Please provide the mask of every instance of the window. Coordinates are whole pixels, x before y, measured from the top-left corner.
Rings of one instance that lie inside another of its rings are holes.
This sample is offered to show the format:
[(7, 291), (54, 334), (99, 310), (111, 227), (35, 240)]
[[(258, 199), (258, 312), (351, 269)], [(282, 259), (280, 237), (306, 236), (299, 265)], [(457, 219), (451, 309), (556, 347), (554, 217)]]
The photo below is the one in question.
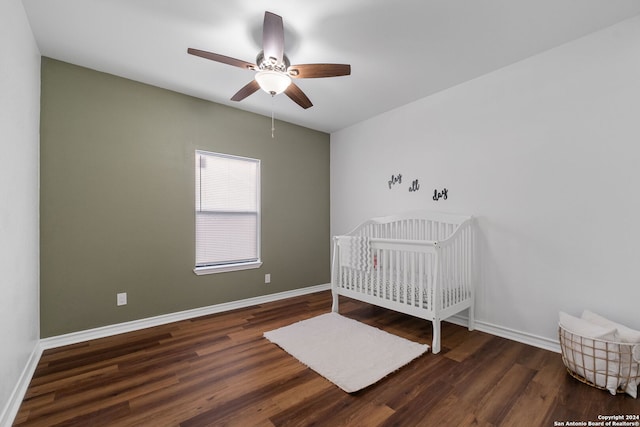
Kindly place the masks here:
[(196, 274), (206, 274), (260, 267), (260, 160), (200, 151), (196, 151), (196, 195), (195, 199), (196, 239), (196, 257), (195, 270)]

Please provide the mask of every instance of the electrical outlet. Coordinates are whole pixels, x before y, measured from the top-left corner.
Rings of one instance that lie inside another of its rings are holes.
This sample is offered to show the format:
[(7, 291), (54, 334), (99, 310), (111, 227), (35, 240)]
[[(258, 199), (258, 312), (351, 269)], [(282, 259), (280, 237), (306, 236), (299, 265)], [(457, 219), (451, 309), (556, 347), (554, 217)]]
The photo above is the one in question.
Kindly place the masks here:
[(270, 273), (266, 273), (268, 274), (265, 274), (265, 284), (269, 284), (271, 281), (271, 277)]
[(127, 305), (127, 294), (126, 292), (124, 293), (118, 293), (117, 296), (117, 306)]

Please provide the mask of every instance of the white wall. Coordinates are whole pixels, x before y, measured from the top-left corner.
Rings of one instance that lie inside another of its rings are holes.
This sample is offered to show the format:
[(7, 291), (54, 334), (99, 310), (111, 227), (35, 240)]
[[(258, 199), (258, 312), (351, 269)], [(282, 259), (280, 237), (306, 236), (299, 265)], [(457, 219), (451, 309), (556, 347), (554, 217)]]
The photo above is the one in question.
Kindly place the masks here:
[(21, 1), (17, 0), (0, 1), (0, 296), (0, 424), (7, 422), (8, 408), (13, 393), (36, 347), (39, 336), (39, 171), (39, 131), (40, 55), (32, 35)]
[[(579, 315), (585, 307), (639, 329), (640, 275), (638, 268), (640, 223), (640, 17), (636, 18), (353, 126), (331, 135), (331, 212), (332, 234), (344, 233), (368, 217), (417, 209), (429, 209), (475, 215), (479, 228), (480, 272), (476, 314), (482, 323), (557, 341), (557, 314), (560, 309)], [(449, 199), (432, 201), (433, 189), (449, 188)], [(387, 182), (392, 174), (403, 174), (402, 185), (389, 190)], [(420, 191), (411, 194), (407, 189), (413, 179), (419, 179)]]

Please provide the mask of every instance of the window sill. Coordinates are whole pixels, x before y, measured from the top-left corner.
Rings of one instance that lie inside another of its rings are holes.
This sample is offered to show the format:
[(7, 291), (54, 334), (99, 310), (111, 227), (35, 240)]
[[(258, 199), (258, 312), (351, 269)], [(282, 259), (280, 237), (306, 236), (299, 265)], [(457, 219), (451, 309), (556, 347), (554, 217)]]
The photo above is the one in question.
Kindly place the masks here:
[(217, 266), (196, 267), (193, 271), (197, 275), (204, 275), (220, 273), (243, 270), (254, 269), (261, 267), (262, 263), (261, 261), (255, 261), (253, 262), (242, 263), (234, 264), (229, 264)]

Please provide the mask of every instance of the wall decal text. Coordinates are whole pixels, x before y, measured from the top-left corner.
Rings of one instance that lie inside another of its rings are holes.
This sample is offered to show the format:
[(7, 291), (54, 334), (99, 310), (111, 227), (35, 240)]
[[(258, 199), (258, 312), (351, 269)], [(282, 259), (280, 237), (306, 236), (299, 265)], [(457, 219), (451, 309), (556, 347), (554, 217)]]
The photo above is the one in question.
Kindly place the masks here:
[(441, 199), (447, 200), (448, 196), (448, 190), (449, 189), (445, 188), (440, 192), (439, 193), (437, 189), (434, 189), (433, 200), (436, 201), (440, 200)]
[(390, 189), (396, 184), (401, 184), (402, 182), (402, 175), (400, 174), (396, 175), (392, 175), (390, 180), (388, 182), (389, 189)]

